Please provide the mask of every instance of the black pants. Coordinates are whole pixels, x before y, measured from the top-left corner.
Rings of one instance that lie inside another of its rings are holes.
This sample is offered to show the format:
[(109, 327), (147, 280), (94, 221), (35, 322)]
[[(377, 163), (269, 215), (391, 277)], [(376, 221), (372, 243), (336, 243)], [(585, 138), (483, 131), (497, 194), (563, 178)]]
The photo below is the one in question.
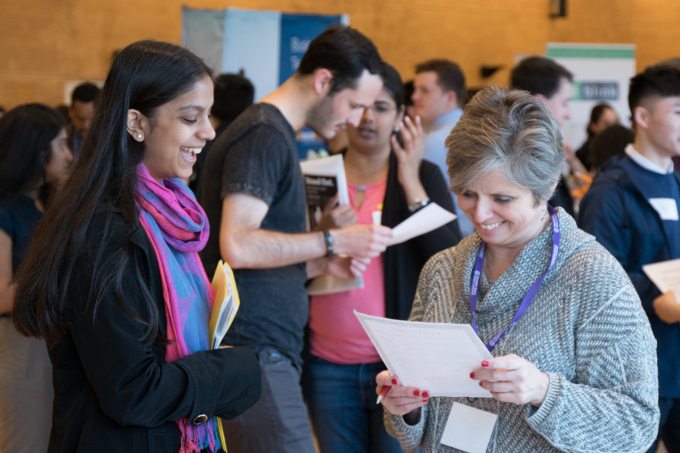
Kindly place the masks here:
[(276, 351), (268, 350), (258, 353), (262, 374), (262, 394), (260, 399), (255, 405), (233, 420), (222, 420), (229, 453), (315, 453), (314, 445), (306, 407), (303, 400), (300, 382), (300, 372), (291, 362)]

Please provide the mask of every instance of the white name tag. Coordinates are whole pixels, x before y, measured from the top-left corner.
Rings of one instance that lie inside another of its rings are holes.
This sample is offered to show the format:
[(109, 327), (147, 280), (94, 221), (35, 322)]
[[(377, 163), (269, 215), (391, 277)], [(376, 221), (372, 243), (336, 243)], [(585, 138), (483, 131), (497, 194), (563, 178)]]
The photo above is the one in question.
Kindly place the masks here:
[(675, 200), (671, 198), (650, 198), (649, 201), (650, 203), (659, 214), (662, 220), (668, 220), (675, 221), (679, 220), (678, 209), (677, 204)]
[(470, 453), (486, 453), (490, 439), (493, 432), (498, 415), (457, 403), (453, 403), (440, 443)]

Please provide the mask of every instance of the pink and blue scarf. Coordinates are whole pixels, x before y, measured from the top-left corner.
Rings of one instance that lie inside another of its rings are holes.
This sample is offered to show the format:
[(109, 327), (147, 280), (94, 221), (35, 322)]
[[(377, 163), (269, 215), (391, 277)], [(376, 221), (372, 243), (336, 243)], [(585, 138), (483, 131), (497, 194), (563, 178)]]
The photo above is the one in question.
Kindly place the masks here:
[[(159, 183), (149, 173), (143, 162), (137, 166), (138, 181), (135, 198), (140, 211), (140, 221), (153, 246), (160, 269), (167, 322), (167, 337), (171, 342), (166, 348), (166, 361), (170, 362), (197, 352), (209, 349), (209, 320), (214, 299), (214, 291), (206, 275), (198, 254), (206, 244), (209, 234), (209, 226), (205, 213), (185, 184), (177, 178), (167, 179)], [(182, 434), (181, 453), (198, 452), (208, 447), (215, 453), (220, 445), (215, 418), (196, 427), (185, 417), (176, 421)]]

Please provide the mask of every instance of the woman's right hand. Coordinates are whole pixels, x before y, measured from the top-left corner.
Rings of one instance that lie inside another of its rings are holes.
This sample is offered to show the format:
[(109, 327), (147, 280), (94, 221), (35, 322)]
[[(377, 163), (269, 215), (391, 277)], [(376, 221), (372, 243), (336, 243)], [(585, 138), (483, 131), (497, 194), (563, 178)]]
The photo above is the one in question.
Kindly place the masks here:
[(400, 385), (399, 380), (396, 376), (392, 376), (388, 369), (376, 375), (376, 381), (377, 385), (376, 392), (378, 395), (384, 386), (391, 386), (391, 388), (382, 401), (382, 404), (392, 415), (403, 416), (424, 406), (429, 400), (429, 392), (415, 387), (407, 387)]

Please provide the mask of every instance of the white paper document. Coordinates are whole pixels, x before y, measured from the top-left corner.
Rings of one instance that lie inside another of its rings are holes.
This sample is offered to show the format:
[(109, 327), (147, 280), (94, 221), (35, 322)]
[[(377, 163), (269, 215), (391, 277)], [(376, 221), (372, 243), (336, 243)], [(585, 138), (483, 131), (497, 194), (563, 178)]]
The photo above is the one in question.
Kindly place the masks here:
[[(349, 204), (349, 197), (342, 153), (330, 157), (307, 160), (300, 163), (305, 182), (307, 209), (307, 222), (308, 230), (313, 230), (323, 214), (323, 210), (330, 199), (339, 192), (339, 205)], [(363, 276), (352, 279), (342, 279), (329, 275), (323, 275), (313, 279), (307, 287), (307, 295), (325, 295), (363, 288)]]
[(425, 234), (438, 228), (456, 219), (456, 215), (444, 209), (435, 203), (431, 203), (409, 217), (397, 226), (393, 228), (393, 236), (390, 245), (398, 244), (418, 236)]
[(666, 261), (641, 266), (643, 267), (641, 268), (648, 277), (659, 289), (663, 293), (673, 289), (676, 301), (680, 301), (680, 259)]
[(431, 323), (394, 320), (362, 314), (355, 310), (354, 312), (376, 348), (383, 361), (392, 374), (398, 377), (403, 385), (428, 390), (432, 396), (461, 397), (492, 397), (491, 393), (479, 386), (479, 381), (471, 379), (469, 375), (475, 369), (480, 367), (482, 361), (492, 359), (491, 355), (469, 324)]

